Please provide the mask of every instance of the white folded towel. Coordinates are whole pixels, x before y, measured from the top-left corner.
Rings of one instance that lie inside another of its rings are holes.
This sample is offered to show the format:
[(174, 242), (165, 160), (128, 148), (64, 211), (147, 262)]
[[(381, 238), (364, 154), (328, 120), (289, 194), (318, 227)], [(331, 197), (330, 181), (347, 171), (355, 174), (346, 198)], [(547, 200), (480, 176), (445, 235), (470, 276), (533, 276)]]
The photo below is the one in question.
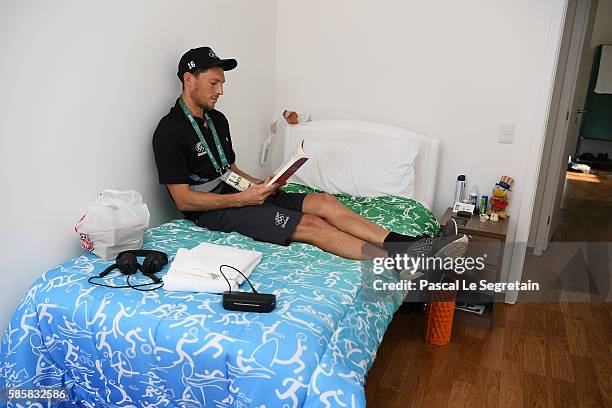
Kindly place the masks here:
[[(219, 293), (229, 290), (228, 284), (225, 279), (197, 278), (180, 274), (175, 274), (173, 275), (167, 275), (163, 277), (164, 286), (163, 288), (168, 291), (196, 292)], [(235, 281), (230, 281), (232, 291), (236, 290), (238, 286)]]
[[(229, 265), (240, 270), (247, 278), (260, 261), (262, 256), (260, 252), (206, 243), (202, 243), (190, 250), (183, 248), (179, 249), (167, 273), (163, 278), (165, 290), (172, 291), (205, 292), (218, 293), (229, 289), (226, 281), (219, 270), (221, 265)], [(221, 270), (234, 290), (244, 281), (244, 277), (229, 267), (225, 267)]]
[(612, 94), (612, 45), (602, 45), (602, 50), (597, 81), (594, 92), (600, 94)]

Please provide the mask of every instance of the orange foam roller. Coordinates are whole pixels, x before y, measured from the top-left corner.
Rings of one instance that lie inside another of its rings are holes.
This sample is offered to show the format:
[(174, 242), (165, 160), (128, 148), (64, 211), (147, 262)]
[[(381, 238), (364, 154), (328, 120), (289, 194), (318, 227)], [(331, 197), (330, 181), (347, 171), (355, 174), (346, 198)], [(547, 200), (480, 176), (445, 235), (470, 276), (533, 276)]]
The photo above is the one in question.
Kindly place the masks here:
[[(455, 301), (450, 299), (449, 293), (446, 293), (442, 296), (434, 296), (427, 306), (427, 310), (424, 335), (426, 341), (431, 344), (438, 345), (445, 345), (449, 343), (451, 339), (453, 319), (454, 315)], [(436, 301), (435, 298), (441, 298), (446, 299), (443, 301)], [(453, 293), (452, 299), (454, 299), (454, 295)]]

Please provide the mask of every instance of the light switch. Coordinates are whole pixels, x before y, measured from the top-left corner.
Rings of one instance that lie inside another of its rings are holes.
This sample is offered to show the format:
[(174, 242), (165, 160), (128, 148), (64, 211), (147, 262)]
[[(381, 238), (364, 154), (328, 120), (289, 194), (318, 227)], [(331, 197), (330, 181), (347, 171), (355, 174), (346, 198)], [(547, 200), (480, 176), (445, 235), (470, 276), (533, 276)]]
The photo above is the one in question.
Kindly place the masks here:
[(513, 142), (516, 124), (512, 121), (502, 120), (500, 124), (498, 139), (498, 143), (512, 144)]

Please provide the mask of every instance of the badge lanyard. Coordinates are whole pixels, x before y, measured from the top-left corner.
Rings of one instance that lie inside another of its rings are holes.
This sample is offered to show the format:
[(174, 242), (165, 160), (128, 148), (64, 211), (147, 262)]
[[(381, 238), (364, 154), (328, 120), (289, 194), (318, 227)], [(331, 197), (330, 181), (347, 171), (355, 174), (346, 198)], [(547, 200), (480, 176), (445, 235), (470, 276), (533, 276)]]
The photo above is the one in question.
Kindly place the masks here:
[(207, 142), (204, 138), (201, 131), (189, 109), (181, 96), (179, 99), (179, 103), (184, 113), (189, 120), (201, 143), (204, 147), (215, 169), (219, 174), (223, 174), (229, 165), (219, 138), (213, 123), (208, 114), (205, 111), (204, 115), (208, 125), (213, 135), (213, 137), (221, 162), (221, 168), (212, 153)]

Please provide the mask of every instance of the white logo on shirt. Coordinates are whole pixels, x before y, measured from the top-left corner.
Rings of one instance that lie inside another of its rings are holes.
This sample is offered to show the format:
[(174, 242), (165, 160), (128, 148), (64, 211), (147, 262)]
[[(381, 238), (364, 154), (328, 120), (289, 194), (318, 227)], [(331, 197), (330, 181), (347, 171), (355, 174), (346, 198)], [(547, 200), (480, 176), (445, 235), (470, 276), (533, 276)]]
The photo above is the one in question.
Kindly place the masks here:
[(206, 155), (206, 151), (204, 147), (201, 142), (198, 142), (195, 147), (197, 152), (197, 157), (199, 157), (205, 155)]
[(277, 212), (275, 216), (275, 221), (276, 225), (277, 225), (284, 229), (288, 221), (289, 221), (290, 217), (278, 212)]

